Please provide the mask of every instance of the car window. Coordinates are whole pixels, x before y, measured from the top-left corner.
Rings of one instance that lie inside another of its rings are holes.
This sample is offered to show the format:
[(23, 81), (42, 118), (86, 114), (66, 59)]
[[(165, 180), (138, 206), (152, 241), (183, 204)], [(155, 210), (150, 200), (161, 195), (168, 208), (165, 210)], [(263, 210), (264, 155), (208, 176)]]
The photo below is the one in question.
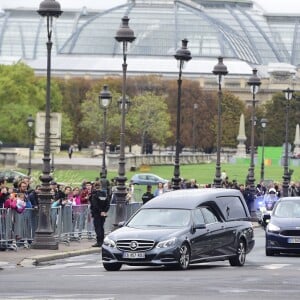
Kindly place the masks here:
[(219, 205), (224, 216), (226, 220), (230, 220), (237, 219), (246, 218), (247, 216), (246, 210), (241, 198), (240, 198), (236, 196), (231, 196), (227, 197), (221, 197), (217, 199)]
[(218, 218), (212, 210), (208, 207), (202, 207), (201, 210), (202, 214), (203, 212), (204, 219), (206, 224), (216, 223), (218, 222)]
[(195, 210), (194, 211), (194, 222), (197, 224), (204, 224), (205, 222), (203, 215), (201, 211), (201, 209), (197, 209)]
[(287, 218), (300, 218), (300, 202), (296, 201), (283, 201), (279, 203), (278, 204), (274, 212), (274, 215), (278, 217)]
[(127, 224), (128, 227), (143, 227), (147, 226), (158, 227), (181, 227), (189, 225), (190, 219), (191, 211), (182, 209), (173, 209), (165, 208), (163, 209), (143, 209), (138, 212)]

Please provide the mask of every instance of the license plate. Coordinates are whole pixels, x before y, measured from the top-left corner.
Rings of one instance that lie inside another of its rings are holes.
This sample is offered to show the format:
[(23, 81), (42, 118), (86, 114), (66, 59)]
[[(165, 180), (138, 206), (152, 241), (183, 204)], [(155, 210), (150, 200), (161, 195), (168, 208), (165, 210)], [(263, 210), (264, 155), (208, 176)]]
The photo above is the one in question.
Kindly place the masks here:
[(300, 238), (288, 238), (288, 243), (300, 243)]
[(145, 253), (143, 252), (124, 252), (123, 254), (123, 258), (134, 259), (141, 259), (145, 258)]

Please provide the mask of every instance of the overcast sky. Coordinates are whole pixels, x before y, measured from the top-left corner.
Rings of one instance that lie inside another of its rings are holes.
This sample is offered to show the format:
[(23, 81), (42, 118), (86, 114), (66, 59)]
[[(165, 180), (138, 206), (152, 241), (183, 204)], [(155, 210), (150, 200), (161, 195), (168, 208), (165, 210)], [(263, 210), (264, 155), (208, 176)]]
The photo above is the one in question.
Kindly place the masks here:
[[(84, 7), (84, 6), (88, 8), (103, 9), (115, 6), (121, 4), (126, 3), (128, 0), (57, 0), (61, 5), (61, 9), (80, 8)], [(264, 9), (268, 12), (272, 12), (277, 13), (279, 12), (284, 13), (300, 13), (300, 0), (253, 0), (257, 3)], [(28, 8), (38, 8), (42, 0), (0, 0), (0, 8), (4, 9), (7, 8), (25, 7)]]

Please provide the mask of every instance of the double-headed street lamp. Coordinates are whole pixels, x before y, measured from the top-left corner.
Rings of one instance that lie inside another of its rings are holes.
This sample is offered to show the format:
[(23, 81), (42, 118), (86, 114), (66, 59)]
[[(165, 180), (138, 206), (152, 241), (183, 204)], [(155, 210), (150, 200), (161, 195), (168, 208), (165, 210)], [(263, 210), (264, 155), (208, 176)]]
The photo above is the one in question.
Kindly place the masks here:
[(107, 140), (106, 142), (107, 136), (107, 109), (111, 103), (112, 97), (111, 93), (108, 89), (108, 85), (104, 85), (103, 90), (100, 92), (99, 97), (99, 105), (103, 110), (103, 142), (102, 140), (103, 146), (102, 165), (100, 176), (101, 178), (106, 179), (107, 175), (106, 160), (106, 154)]
[(39, 212), (38, 227), (32, 245), (33, 248), (40, 249), (51, 249), (55, 250), (58, 249), (58, 242), (54, 236), (50, 218), (52, 193), (51, 195), (50, 181), (53, 179), (50, 174), (51, 170), (50, 163), (50, 115), (51, 93), (51, 55), (52, 41), (51, 41), (53, 25), (53, 19), (54, 17), (58, 18), (62, 13), (60, 5), (56, 0), (45, 0), (40, 3), (38, 12), (42, 17), (46, 17), (47, 27), (47, 69), (46, 101), (45, 124), (44, 149), (43, 158), (43, 172), (40, 178), (42, 183), (40, 192), (38, 196), (39, 202)]
[(261, 118), (260, 124), (261, 122), (262, 132), (262, 153), (261, 170), (261, 182), (265, 181), (264, 180), (264, 169), (265, 165), (264, 160), (264, 155), (265, 139), (265, 129), (267, 125), (268, 120), (264, 118), (262, 120)]
[(283, 197), (287, 197), (289, 193), (288, 193), (291, 176), (291, 174), (289, 168), (288, 146), (288, 137), (289, 133), (288, 129), (289, 125), (289, 112), (290, 102), (292, 99), (294, 90), (287, 88), (286, 90), (282, 90), (285, 96), (286, 102), (286, 111), (285, 130), (285, 146), (284, 165), (284, 171), (282, 189), (283, 193)]
[(181, 182), (180, 173), (180, 169), (179, 156), (181, 148), (180, 134), (181, 112), (181, 90), (182, 80), (181, 78), (182, 74), (182, 70), (184, 66), (185, 63), (189, 61), (192, 57), (191, 58), (191, 53), (187, 48), (188, 41), (187, 39), (183, 39), (181, 48), (177, 49), (177, 50), (174, 56), (175, 58), (178, 62), (179, 72), (179, 77), (177, 81), (178, 85), (177, 105), (176, 126), (176, 143), (174, 169), (174, 176), (172, 179), (172, 188), (175, 190), (180, 189), (180, 180)]
[(120, 149), (119, 164), (117, 180), (117, 190), (115, 191), (116, 199), (116, 214), (115, 225), (122, 221), (126, 220), (126, 212), (125, 208), (127, 192), (126, 186), (125, 165), (125, 126), (126, 104), (126, 87), (127, 55), (127, 51), (128, 43), (132, 43), (135, 39), (134, 32), (129, 26), (129, 19), (127, 15), (122, 18), (122, 23), (116, 34), (115, 39), (122, 44), (123, 61), (122, 68), (123, 72), (122, 91), (121, 114), (120, 142)]
[(218, 83), (218, 120), (217, 141), (217, 150), (216, 169), (214, 181), (214, 186), (217, 188), (222, 188), (221, 169), (220, 157), (221, 153), (221, 139), (222, 139), (221, 135), (222, 131), (221, 117), (221, 113), (222, 91), (222, 83), (224, 76), (228, 74), (227, 68), (225, 64), (224, 66), (223, 60), (223, 57), (219, 57), (218, 60), (218, 64), (214, 67), (213, 71), (212, 71), (214, 75), (217, 75)]
[(28, 167), (28, 171), (27, 175), (30, 176), (31, 174), (31, 168), (32, 170), (31, 161), (32, 141), (33, 126), (35, 122), (35, 121), (30, 113), (26, 121), (26, 122), (29, 129), (29, 156)]
[(251, 154), (250, 165), (248, 171), (247, 181), (247, 185), (249, 185), (252, 200), (254, 200), (255, 192), (255, 180), (254, 167), (255, 169), (254, 162), (254, 157), (255, 151), (254, 144), (255, 124), (256, 120), (255, 115), (256, 95), (258, 91), (261, 84), (261, 80), (260, 79), (257, 75), (257, 69), (253, 69), (253, 74), (249, 79), (247, 83), (250, 87), (250, 88), (252, 95), (252, 102), (251, 123), (251, 139), (250, 156)]

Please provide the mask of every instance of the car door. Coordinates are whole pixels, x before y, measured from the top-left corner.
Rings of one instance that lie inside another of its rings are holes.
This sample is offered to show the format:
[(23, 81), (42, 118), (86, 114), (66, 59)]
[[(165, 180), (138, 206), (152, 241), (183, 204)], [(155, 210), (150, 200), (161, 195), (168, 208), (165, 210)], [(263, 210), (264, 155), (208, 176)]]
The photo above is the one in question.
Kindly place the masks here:
[[(209, 231), (206, 227), (202, 229), (195, 229), (195, 230), (191, 236), (190, 240), (191, 242), (191, 260), (196, 260), (198, 259), (207, 257), (210, 250)], [(198, 209), (193, 210), (193, 215), (192, 213), (194, 227), (195, 226), (205, 224), (205, 222), (203, 214), (201, 210), (201, 208), (196, 208)]]
[(207, 256), (211, 257), (212, 256), (217, 256), (224, 255), (223, 248), (225, 244), (224, 236), (226, 225), (226, 224), (212, 207), (206, 206), (208, 207), (201, 207), (201, 210), (205, 220), (208, 237), (209, 246), (207, 250)]

